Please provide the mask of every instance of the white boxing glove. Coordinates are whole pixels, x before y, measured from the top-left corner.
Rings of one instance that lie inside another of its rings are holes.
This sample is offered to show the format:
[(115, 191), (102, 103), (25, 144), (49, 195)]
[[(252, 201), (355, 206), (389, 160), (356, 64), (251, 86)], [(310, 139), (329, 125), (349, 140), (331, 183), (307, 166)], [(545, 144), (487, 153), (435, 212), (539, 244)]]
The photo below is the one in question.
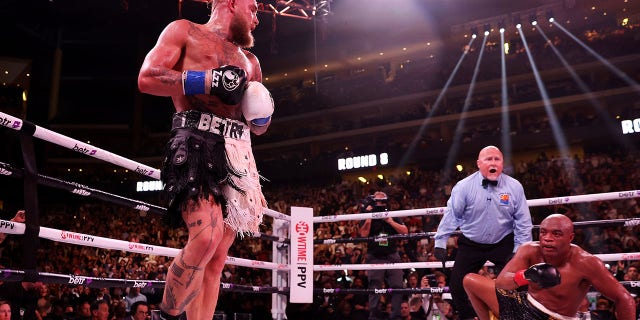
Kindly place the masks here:
[(269, 123), (269, 121), (274, 110), (274, 103), (271, 95), (267, 88), (260, 82), (256, 81), (250, 81), (244, 93), (241, 103), (241, 109), (245, 119), (254, 125), (259, 126), (263, 126)]

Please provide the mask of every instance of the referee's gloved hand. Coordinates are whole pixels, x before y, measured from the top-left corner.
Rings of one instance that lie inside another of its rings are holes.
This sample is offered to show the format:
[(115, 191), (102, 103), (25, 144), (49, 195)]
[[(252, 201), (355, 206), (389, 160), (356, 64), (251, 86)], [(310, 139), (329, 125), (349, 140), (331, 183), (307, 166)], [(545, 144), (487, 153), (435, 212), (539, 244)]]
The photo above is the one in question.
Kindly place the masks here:
[(442, 262), (443, 268), (444, 270), (445, 266), (445, 262), (447, 261), (447, 252), (446, 248), (442, 248), (436, 247), (434, 249), (434, 255), (436, 258), (437, 259)]

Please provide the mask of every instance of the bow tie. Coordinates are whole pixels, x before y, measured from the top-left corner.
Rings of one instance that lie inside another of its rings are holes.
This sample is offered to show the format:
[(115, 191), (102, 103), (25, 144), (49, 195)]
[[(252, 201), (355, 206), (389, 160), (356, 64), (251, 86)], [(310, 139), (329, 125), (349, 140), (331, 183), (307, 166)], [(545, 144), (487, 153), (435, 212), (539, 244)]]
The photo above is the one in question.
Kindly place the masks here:
[(488, 185), (497, 186), (498, 182), (499, 181), (495, 180), (483, 179), (482, 182), (482, 187), (486, 189)]

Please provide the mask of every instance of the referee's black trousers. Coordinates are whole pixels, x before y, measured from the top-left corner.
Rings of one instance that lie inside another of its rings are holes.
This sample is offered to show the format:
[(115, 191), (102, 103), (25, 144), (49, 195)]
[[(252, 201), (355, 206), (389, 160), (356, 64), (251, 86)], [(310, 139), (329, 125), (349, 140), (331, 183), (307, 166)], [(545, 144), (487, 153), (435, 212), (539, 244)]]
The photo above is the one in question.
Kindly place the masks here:
[(511, 233), (495, 244), (483, 244), (475, 242), (460, 234), (458, 240), (458, 247), (455, 259), (455, 263), (451, 273), (449, 285), (452, 295), (454, 308), (458, 311), (461, 319), (473, 318), (476, 315), (465, 291), (463, 287), (463, 279), (466, 274), (471, 273), (477, 273), (488, 260), (495, 264), (495, 269), (496, 275), (505, 265), (512, 254), (514, 246), (514, 235)]

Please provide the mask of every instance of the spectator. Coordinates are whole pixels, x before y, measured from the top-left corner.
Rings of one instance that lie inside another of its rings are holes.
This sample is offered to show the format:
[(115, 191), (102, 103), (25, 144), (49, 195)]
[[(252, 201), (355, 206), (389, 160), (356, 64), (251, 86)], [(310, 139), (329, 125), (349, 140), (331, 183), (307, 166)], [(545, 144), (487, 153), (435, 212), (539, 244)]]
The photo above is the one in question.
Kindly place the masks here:
[(92, 318), (92, 306), (90, 302), (88, 301), (82, 301), (79, 305), (77, 311), (78, 315), (77, 320), (91, 320)]
[(12, 318), (12, 313), (11, 306), (7, 300), (0, 300), (0, 320), (11, 320)]
[(141, 320), (150, 319), (151, 317), (151, 313), (149, 309), (149, 307), (147, 303), (143, 301), (137, 301), (131, 305), (131, 309), (129, 317), (126, 319), (131, 320)]
[(91, 310), (91, 319), (94, 320), (109, 320), (110, 312), (110, 306), (107, 301), (103, 300), (97, 300), (92, 303), (90, 308)]
[(409, 304), (407, 301), (403, 301), (401, 304), (400, 313), (401, 318), (399, 319), (406, 320), (414, 320), (412, 317), (410, 309)]
[(140, 301), (147, 302), (147, 297), (143, 294), (140, 293), (141, 288), (134, 287), (130, 287), (132, 288), (128, 288), (129, 292), (124, 298), (124, 300), (126, 303), (126, 311), (129, 312), (132, 305), (136, 302)]
[(591, 320), (615, 320), (614, 312), (613, 314), (612, 310), (612, 306), (611, 301), (603, 296), (599, 296), (596, 302), (596, 309), (591, 312)]

